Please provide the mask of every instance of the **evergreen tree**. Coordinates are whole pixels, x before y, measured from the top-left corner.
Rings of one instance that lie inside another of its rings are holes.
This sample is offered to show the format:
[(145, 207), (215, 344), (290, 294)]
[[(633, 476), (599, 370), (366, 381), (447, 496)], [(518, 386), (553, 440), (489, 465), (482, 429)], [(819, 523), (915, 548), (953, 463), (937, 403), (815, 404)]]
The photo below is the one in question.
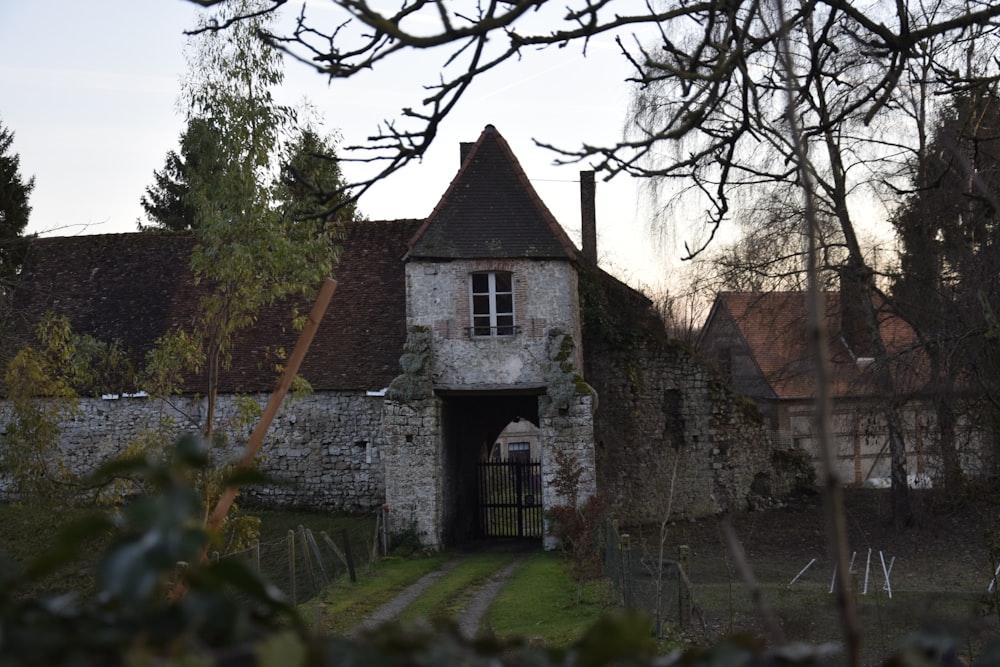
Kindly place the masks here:
[(149, 227), (139, 224), (141, 229), (160, 228), (179, 231), (193, 228), (196, 218), (195, 210), (189, 200), (190, 186), (190, 173), (201, 168), (210, 168), (210, 156), (195, 152), (194, 137), (199, 136), (207, 129), (208, 121), (197, 117), (192, 117), (180, 138), (180, 152), (168, 151), (162, 171), (154, 171), (154, 183), (146, 188), (145, 194), (141, 197), (141, 204), (150, 223)]
[(1000, 190), (1000, 98), (991, 92), (972, 90), (955, 96), (938, 119), (927, 147), (915, 164), (914, 189), (893, 220), (900, 243), (900, 270), (892, 292), (900, 310), (916, 331), (929, 361), (930, 380), (928, 387), (934, 400), (945, 487), (957, 493), (963, 482), (957, 429), (958, 419), (970, 390), (987, 394), (986, 409), (980, 415), (982, 432), (994, 432), (998, 417), (1000, 357), (995, 351), (998, 330), (996, 315), (1000, 310), (1000, 228), (998, 194)]
[(11, 289), (21, 265), (26, 247), (26, 243), (23, 234), (28, 222), (31, 210), (29, 198), (34, 187), (34, 176), (25, 180), (20, 171), (20, 155), (11, 151), (15, 134), (0, 123), (0, 296)]
[(336, 154), (334, 137), (320, 135), (315, 128), (305, 125), (298, 130), (294, 139), (285, 146), (280, 172), (274, 186), (274, 197), (284, 216), (297, 221), (309, 220), (318, 221), (326, 219), (340, 221), (355, 220), (361, 218), (356, 206), (344, 191), (344, 179)]

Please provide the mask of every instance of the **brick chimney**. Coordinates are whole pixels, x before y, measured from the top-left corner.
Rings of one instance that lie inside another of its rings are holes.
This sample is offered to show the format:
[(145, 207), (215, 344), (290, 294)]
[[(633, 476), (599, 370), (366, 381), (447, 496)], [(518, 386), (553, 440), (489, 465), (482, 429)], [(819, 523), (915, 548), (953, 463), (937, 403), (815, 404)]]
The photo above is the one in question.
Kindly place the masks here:
[(474, 142), (460, 142), (460, 166), (463, 165), (467, 158), (470, 151), (474, 145)]
[(581, 227), (582, 254), (585, 262), (591, 266), (596, 267), (598, 262), (597, 247), (596, 218), (596, 197), (595, 172), (590, 170), (580, 172)]

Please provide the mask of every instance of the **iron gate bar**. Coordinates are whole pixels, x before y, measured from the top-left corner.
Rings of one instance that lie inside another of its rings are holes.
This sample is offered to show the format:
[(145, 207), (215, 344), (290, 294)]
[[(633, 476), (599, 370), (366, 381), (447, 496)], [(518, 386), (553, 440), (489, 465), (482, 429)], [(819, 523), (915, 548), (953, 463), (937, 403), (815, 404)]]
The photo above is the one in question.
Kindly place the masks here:
[(480, 534), (484, 537), (542, 537), (541, 484), (540, 461), (509, 461), (486, 461), (478, 463), (478, 513)]

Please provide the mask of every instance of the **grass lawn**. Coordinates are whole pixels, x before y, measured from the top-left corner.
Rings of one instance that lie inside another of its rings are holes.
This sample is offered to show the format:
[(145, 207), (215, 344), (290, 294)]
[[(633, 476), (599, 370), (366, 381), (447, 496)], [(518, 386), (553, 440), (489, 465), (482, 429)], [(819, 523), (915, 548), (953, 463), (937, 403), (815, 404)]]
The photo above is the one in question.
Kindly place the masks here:
[[(507, 553), (484, 552), (469, 554), (441, 554), (431, 557), (407, 559), (386, 559), (376, 564), (355, 584), (342, 578), (328, 588), (322, 600), (313, 601), (302, 607), (303, 616), (321, 622), (323, 632), (343, 636), (408, 586), (454, 557), (460, 561), (432, 585), (397, 618), (404, 623), (424, 619), (432, 620), (453, 619), (488, 578), (511, 562), (515, 555)], [(526, 555), (526, 562), (507, 582), (485, 615), (482, 623), (502, 640), (527, 640), (555, 648), (565, 647), (581, 637), (601, 615), (613, 607), (613, 593), (604, 581), (587, 582), (582, 588), (572, 579), (560, 554), (539, 552)]]
[[(864, 664), (880, 664), (912, 633), (928, 628), (949, 628), (964, 640), (960, 650), (967, 659), (974, 659), (985, 641), (998, 635), (997, 601), (986, 592), (996, 563), (991, 557), (1000, 514), (992, 496), (960, 505), (945, 504), (929, 493), (911, 492), (917, 510), (914, 525), (904, 530), (894, 530), (887, 519), (888, 495), (877, 490), (851, 489), (845, 492), (849, 547), (856, 555), (850, 585), (858, 607)], [(764, 598), (788, 640), (813, 644), (841, 639), (840, 620), (834, 595), (829, 593), (834, 568), (827, 552), (821, 507), (818, 499), (764, 511), (735, 514), (728, 518), (744, 548)], [(736, 572), (722, 537), (721, 517), (676, 522), (668, 528), (668, 544), (687, 545), (691, 553), (687, 573), (693, 585), (692, 598), (697, 611), (686, 633), (702, 645), (739, 631), (763, 636), (761, 615)], [(890, 577), (892, 596), (884, 588), (883, 555)]]
[(344, 635), (404, 589), (428, 573), (439, 568), (449, 557), (439, 554), (431, 557), (400, 559), (390, 558), (372, 564), (356, 582), (352, 582), (346, 577), (342, 577), (329, 586), (322, 597), (311, 602), (302, 608), (305, 618), (319, 618), (323, 632), (335, 635)]
[[(288, 533), (302, 526), (312, 529), (318, 543), (324, 543), (321, 534), (325, 532), (343, 549), (346, 530), (358, 571), (368, 567), (374, 531), (374, 515), (341, 515), (326, 513), (249, 509), (246, 513), (260, 518), (261, 570), (277, 585), (287, 591), (290, 554)], [(40, 554), (51, 554), (58, 549), (58, 535), (68, 526), (94, 512), (108, 511), (108, 508), (88, 509), (39, 505), (0, 504), (0, 554), (16, 566), (24, 567)], [(70, 562), (49, 574), (44, 580), (26, 584), (22, 593), (32, 594), (44, 591), (75, 591), (85, 595), (93, 591), (97, 564), (111, 537), (110, 531), (94, 536), (84, 542), (78, 554)], [(345, 570), (332, 554), (323, 550), (324, 561), (336, 563), (337, 574)], [(303, 556), (301, 541), (296, 539), (296, 558), (301, 560)], [(299, 578), (306, 581), (308, 573), (303, 570)]]
[(463, 556), (459, 564), (437, 581), (400, 615), (400, 620), (409, 621), (424, 618), (432, 621), (444, 618), (454, 618), (476, 591), (492, 574), (501, 569), (513, 560), (513, 554), (485, 552)]
[(603, 614), (613, 608), (614, 596), (605, 580), (588, 581), (581, 587), (573, 580), (561, 555), (553, 552), (538, 552), (531, 555), (526, 563), (512, 578), (500, 593), (487, 613), (484, 623), (501, 639), (521, 638), (553, 647), (564, 647), (576, 640)]

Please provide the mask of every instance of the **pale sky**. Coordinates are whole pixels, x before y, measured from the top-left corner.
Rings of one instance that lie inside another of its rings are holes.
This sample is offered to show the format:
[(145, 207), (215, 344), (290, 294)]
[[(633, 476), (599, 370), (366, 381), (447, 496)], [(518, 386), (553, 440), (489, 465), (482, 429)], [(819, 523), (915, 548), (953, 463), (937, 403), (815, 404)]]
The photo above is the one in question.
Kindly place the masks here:
[[(183, 30), (194, 26), (199, 7), (185, 0), (0, 0), (0, 121), (15, 134), (13, 151), (20, 155), (22, 175), (35, 177), (30, 230), (52, 235), (131, 232), (142, 215), (140, 198), (184, 127), (177, 105), (179, 83), (186, 71)], [(572, 149), (582, 142), (610, 143), (620, 136), (628, 103), (627, 67), (610, 40), (591, 43), (585, 59), (577, 46), (531, 53), (474, 85), (444, 126), (423, 162), (412, 164), (363, 196), (359, 208), (371, 219), (422, 218), (429, 214), (459, 167), (459, 142), (476, 140), (485, 125), (493, 124), (509, 143), (542, 199), (578, 244), (580, 224), (578, 174), (587, 165), (552, 166), (554, 154), (534, 146), (533, 138)], [(384, 118), (394, 118), (401, 107), (419, 105), (425, 85), (437, 77), (435, 59), (417, 55), (354, 81), (330, 83), (298, 62), (288, 62), (282, 96), (288, 104), (308, 99), (323, 116), (325, 129), (341, 131), (344, 145), (362, 143)], [(667, 283), (669, 259), (658, 258), (646, 227), (646, 215), (636, 184), (622, 176), (606, 184), (597, 178), (598, 247), (602, 265), (633, 286), (656, 289)], [(325, 5), (311, 1), (309, 7), (327, 14)], [(349, 179), (358, 167), (343, 166)]]

